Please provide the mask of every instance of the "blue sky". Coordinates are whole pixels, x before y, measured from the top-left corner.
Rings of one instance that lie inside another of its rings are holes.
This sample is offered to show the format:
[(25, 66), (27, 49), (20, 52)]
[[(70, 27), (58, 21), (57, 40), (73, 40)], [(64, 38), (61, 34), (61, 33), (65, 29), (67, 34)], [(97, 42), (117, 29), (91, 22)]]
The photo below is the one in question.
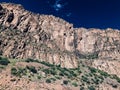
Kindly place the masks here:
[(18, 3), (23, 5), (25, 9), (29, 10), (36, 13), (44, 14), (48, 14), (63, 18), (64, 19), (69, 22), (74, 24), (74, 27), (78, 27), (93, 28), (100, 28), (102, 29), (107, 28), (111, 28), (120, 29), (120, 0), (0, 0), (0, 2), (7, 2)]

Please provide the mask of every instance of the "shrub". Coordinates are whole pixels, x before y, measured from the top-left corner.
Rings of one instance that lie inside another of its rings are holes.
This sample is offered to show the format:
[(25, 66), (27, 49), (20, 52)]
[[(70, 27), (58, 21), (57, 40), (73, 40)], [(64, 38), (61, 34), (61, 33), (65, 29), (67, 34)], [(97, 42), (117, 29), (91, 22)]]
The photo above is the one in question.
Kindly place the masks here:
[(6, 58), (0, 57), (0, 64), (3, 65), (7, 65), (11, 62)]
[(113, 78), (117, 80), (118, 83), (120, 83), (120, 79), (117, 75), (113, 75)]
[(13, 67), (12, 69), (11, 67), (11, 74), (17, 76), (17, 69)]
[(80, 87), (80, 90), (84, 90), (84, 87)]
[(63, 84), (67, 85), (68, 84), (68, 80), (63, 80)]
[(33, 66), (26, 66), (27, 70), (28, 69), (33, 73), (37, 73), (37, 71), (35, 67)]
[(53, 81), (56, 81), (56, 79), (54, 78), (49, 78)]
[(98, 72), (103, 76), (106, 78), (106, 77), (110, 76), (108, 73), (100, 70)]
[(55, 69), (51, 68), (50, 73), (53, 75), (57, 75), (57, 71)]
[(42, 64), (49, 67), (52, 67), (55, 66), (47, 62), (43, 61), (39, 63), (41, 63)]
[(55, 78), (60, 80), (61, 79), (63, 78), (59, 76), (55, 76)]
[(31, 59), (32, 58), (28, 58), (24, 61), (27, 62), (29, 63), (30, 62), (34, 62), (41, 63), (37, 60)]
[(41, 78), (40, 74), (39, 76), (37, 76), (38, 79), (42, 79)]
[(92, 86), (88, 87), (88, 90), (94, 90), (96, 89)]
[(34, 60), (30, 58), (28, 58), (24, 61), (29, 63), (30, 62), (34, 62)]
[(119, 86), (112, 84), (113, 89), (114, 88), (117, 88)]
[(89, 84), (90, 82), (88, 78), (84, 76), (83, 75), (81, 79), (83, 79), (81, 80)]
[(26, 75), (27, 72), (25, 68), (20, 68), (19, 66), (17, 74), (19, 75), (17, 76)]
[(99, 84), (100, 82), (101, 81), (97, 78), (93, 79), (92, 79), (95, 84)]
[(48, 69), (43, 69), (42, 71), (46, 73), (44, 74), (50, 74), (50, 70)]
[(98, 53), (96, 52), (97, 53), (90, 54), (85, 56), (86, 59), (94, 59), (98, 58)]
[(10, 81), (11, 81), (13, 82), (17, 80), (14, 78), (13, 77)]
[(97, 71), (98, 70), (92, 67), (89, 67), (89, 69), (91, 72), (92, 73), (96, 73)]
[(63, 76), (65, 75), (61, 72), (59, 72), (60, 77), (61, 76)]
[(76, 87), (79, 85), (75, 82), (73, 82), (72, 85)]
[(21, 77), (22, 75), (26, 75), (27, 72), (25, 68), (20, 68), (16, 69), (14, 66), (12, 69), (11, 67), (11, 74), (17, 76)]
[(46, 83), (51, 83), (51, 79), (46, 79)]

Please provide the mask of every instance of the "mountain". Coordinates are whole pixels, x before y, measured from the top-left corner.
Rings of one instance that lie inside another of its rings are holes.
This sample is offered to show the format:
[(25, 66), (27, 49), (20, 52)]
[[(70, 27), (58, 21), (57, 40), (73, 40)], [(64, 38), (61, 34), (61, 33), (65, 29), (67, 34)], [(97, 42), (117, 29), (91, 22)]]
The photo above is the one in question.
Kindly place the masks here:
[[(93, 85), (94, 86), (100, 90), (106, 90), (107, 87), (108, 89), (109, 90), (120, 90), (119, 78), (120, 76), (120, 70), (119, 72), (120, 64), (119, 60), (120, 58), (120, 31), (109, 28), (104, 30), (92, 28), (88, 29), (84, 28), (74, 28), (73, 25), (60, 18), (50, 15), (42, 15), (33, 13), (24, 9), (21, 5), (10, 3), (1, 3), (0, 6), (0, 54), (2, 57), (6, 57), (10, 59), (12, 63), (15, 62), (15, 67), (22, 66), (27, 68), (27, 69), (26, 73), (30, 68), (31, 71), (31, 67), (27, 67), (24, 65), (29, 65), (41, 67), (41, 64), (44, 64), (45, 69), (49, 67), (48, 62), (50, 65), (50, 70), (55, 66), (56, 70), (60, 72), (66, 70), (66, 72), (70, 73), (74, 71), (77, 73), (76, 78), (78, 75), (78, 81), (82, 77), (84, 82), (87, 79), (83, 76), (89, 73), (86, 72), (91, 72), (92, 73), (97, 72), (94, 75), (98, 78), (97, 76), (104, 75), (110, 76), (104, 80), (102, 84), (98, 85)], [(25, 79), (19, 81), (17, 77), (17, 81), (20, 83), (27, 84), (25, 83), (30, 82), (29, 85), (35, 87), (39, 87), (34, 85), (37, 84), (35, 83), (40, 84), (38, 82), (34, 82), (34, 84), (28, 80), (27, 82), (23, 80)], [(76, 88), (78, 89), (71, 87), (65, 87), (64, 88), (60, 90), (70, 90), (70, 88), (72, 88), (71, 90), (79, 90), (78, 87)], [(5, 75), (3, 79), (6, 78), (6, 73), (9, 74), (10, 72), (9, 67), (7, 71), (3, 71), (1, 75)], [(51, 84), (44, 84), (44, 86), (43, 83), (39, 86), (47, 87), (49, 89), (47, 90), (52, 90), (50, 86), (49, 85)], [(77, 69), (78, 71), (79, 67), (84, 69), (82, 70), (83, 75), (79, 75)], [(29, 63), (30, 62), (29, 64), (25, 62), (19, 62), (27, 59)], [(89, 86), (87, 90), (96, 90)], [(87, 80), (87, 84), (83, 83), (81, 84), (85, 84), (84, 88), (85, 86), (93, 84), (88, 84)], [(117, 82), (111, 79), (115, 79), (119, 81)], [(56, 85), (52, 85), (56, 87), (56, 89), (54, 90), (58, 90)], [(37, 89), (32, 88), (31, 90), (39, 90)], [(62, 88), (64, 87), (59, 85), (57, 86)], [(64, 83), (69, 83), (66, 81), (64, 81)], [(67, 78), (65, 77), (64, 76), (63, 80)], [(40, 89), (42, 90), (46, 90), (45, 87), (44, 89)], [(30, 89), (27, 88), (26, 90), (30, 90)], [(7, 66), (8, 68), (11, 64)], [(93, 72), (91, 70), (91, 66), (92, 68)], [(16, 70), (17, 71), (18, 70), (14, 68), (14, 70)], [(92, 75), (91, 77), (90, 81), (91, 79), (92, 81)], [(5, 80), (2, 80), (1, 78), (1, 82)], [(14, 89), (11, 86), (12, 90)], [(84, 90), (85, 89), (80, 89), (80, 90)], [(112, 87), (110, 86), (108, 85), (112, 85)], [(40, 63), (40, 65), (37, 64)], [(76, 85), (75, 82), (74, 85)], [(45, 66), (47, 65), (48, 67)], [(70, 70), (73, 69), (72, 71)], [(114, 74), (116, 75), (111, 75)], [(79, 84), (81, 83), (80, 81)], [(7, 85), (10, 86), (12, 85)], [(88, 89), (91, 88), (93, 89)]]

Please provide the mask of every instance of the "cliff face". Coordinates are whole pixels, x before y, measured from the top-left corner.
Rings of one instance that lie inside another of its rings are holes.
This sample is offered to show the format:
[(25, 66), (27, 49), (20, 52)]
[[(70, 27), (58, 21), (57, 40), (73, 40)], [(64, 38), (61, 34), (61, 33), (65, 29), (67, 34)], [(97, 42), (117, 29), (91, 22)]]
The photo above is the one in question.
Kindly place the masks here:
[[(0, 11), (1, 13), (0, 24), (6, 28), (3, 28), (2, 26), (1, 30), (2, 30), (0, 34), (1, 44), (1, 48), (0, 48), (3, 56), (5, 56), (13, 58), (32, 58), (39, 59), (47, 61), (51, 63), (59, 64), (63, 67), (69, 67), (67, 68), (77, 67), (77, 57), (72, 53), (74, 50), (74, 30), (72, 25), (59, 18), (55, 18), (54, 16), (42, 15), (35, 14), (27, 11), (23, 9), (24, 8), (20, 5), (10, 4), (1, 4), (1, 8)], [(11, 28), (11, 30), (6, 29), (8, 28)]]
[[(88, 66), (98, 68), (93, 70), (93, 71), (99, 69), (107, 72), (110, 74), (115, 74), (120, 77), (120, 61), (119, 63), (120, 55), (120, 31), (109, 28), (105, 30), (102, 30), (93, 28), (89, 29), (81, 28), (73, 28), (73, 25), (59, 18), (55, 17), (51, 15), (43, 15), (35, 14), (26, 10), (20, 5), (13, 4), (9, 3), (4, 3), (0, 4), (0, 55), (10, 58), (19, 58), (14, 60), (16, 60), (30, 58), (37, 59), (41, 61), (50, 62), (48, 63), (59, 65), (62, 67), (67, 67), (62, 69), (63, 70), (67, 70), (66, 72), (68, 72), (67, 68), (74, 68), (73, 70), (76, 76), (76, 72), (80, 70), (76, 70), (78, 66), (81, 71), (77, 74), (79, 79), (74, 82), (78, 82), (84, 86), (84, 82), (80, 81), (83, 77), (79, 75), (81, 75), (86, 76), (85, 72), (90, 73)], [(20, 87), (28, 86), (26, 90), (30, 90), (29, 86), (33, 88), (40, 88), (45, 90), (48, 89), (52, 90), (53, 87), (57, 88), (55, 89), (57, 90), (59, 86), (61, 89), (70, 90), (69, 88), (60, 84), (60, 81), (57, 85), (43, 83), (39, 84), (36, 82), (31, 82), (27, 84), (29, 80), (28, 81), (23, 78), (20, 81), (18, 80), (19, 83), (16, 82), (16, 86), (21, 84), (22, 86)], [(111, 81), (109, 76), (108, 78), (104, 78), (104, 82), (99, 85), (98, 89), (101, 90), (107, 90), (105, 89), (112, 90), (120, 90), (120, 85), (115, 80)], [(9, 64), (7, 68), (7, 69), (0, 74), (1, 83), (6, 86), (7, 85), (11, 87), (9, 88), (14, 88), (14, 87), (13, 83), (8, 83), (11, 81), (8, 79), (12, 77), (10, 75), (9, 77), (11, 67), (13, 62), (14, 62), (15, 65), (15, 61), (12, 61), (10, 66)], [(79, 87), (75, 88), (71, 87), (71, 90), (79, 90)], [(33, 66), (37, 66), (38, 65), (32, 62)], [(93, 74), (96, 75), (95, 77), (99, 74)], [(19, 66), (25, 66), (23, 65), (19, 64), (21, 65)], [(101, 71), (103, 75), (104, 72)], [(29, 63), (28, 63), (29, 66), (31, 64)], [(25, 64), (25, 62), (22, 63)], [(18, 65), (15, 66), (18, 67)], [(8, 78), (7, 80), (5, 79)]]
[(99, 58), (114, 59), (119, 59), (120, 54), (119, 49), (120, 51), (120, 31), (118, 30), (114, 30), (109, 28), (105, 30), (93, 29), (88, 30), (86, 29), (81, 29), (81, 28), (77, 30), (77, 35), (78, 33), (77, 38), (78, 38), (77, 41), (77, 51), (78, 49), (81, 53), (88, 54), (93, 53), (97, 53)]
[(6, 3), (2, 3), (1, 5), (0, 3), (0, 23), (1, 27), (0, 38), (0, 49), (1, 55), (6, 56), (12, 58), (32, 58), (39, 59), (47, 61), (51, 63), (59, 64), (63, 67), (71, 68), (79, 66), (78, 65), (78, 57), (86, 56), (90, 56), (96, 55), (95, 57), (108, 60), (111, 59), (119, 59), (120, 57), (120, 31), (118, 30), (109, 29), (105, 30), (93, 29), (77, 28), (73, 28), (73, 25), (59, 18), (55, 17), (51, 15), (43, 15), (35, 14), (26, 10), (20, 5), (11, 4)]

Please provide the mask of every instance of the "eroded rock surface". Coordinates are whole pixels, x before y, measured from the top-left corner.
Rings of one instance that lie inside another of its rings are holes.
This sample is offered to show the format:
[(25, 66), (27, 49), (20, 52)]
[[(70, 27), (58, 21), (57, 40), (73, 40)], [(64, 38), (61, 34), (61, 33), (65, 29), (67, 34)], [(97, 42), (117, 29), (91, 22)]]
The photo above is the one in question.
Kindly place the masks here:
[[(91, 66), (105, 71), (109, 73), (110, 74), (115, 74), (119, 76), (120, 78), (120, 61), (119, 63), (120, 55), (120, 31), (109, 28), (105, 30), (102, 30), (93, 28), (89, 29), (83, 28), (74, 28), (73, 25), (57, 17), (55, 17), (51, 15), (41, 15), (30, 12), (26, 10), (20, 5), (18, 5), (10, 3), (1, 3), (0, 6), (0, 55), (2, 55), (9, 58), (23, 58), (21, 59), (30, 58), (37, 59), (43, 61), (44, 61), (64, 67), (69, 68), (73, 68), (78, 67), (78, 64), (79, 58), (91, 59), (95, 59), (91, 62)], [(29, 82), (28, 87), (32, 85), (37, 88), (41, 87), (41, 89), (45, 90), (49, 88), (51, 90), (53, 89), (46, 84), (44, 85), (42, 84), (38, 87), (36, 83), (31, 84), (33, 83)], [(99, 90), (107, 90), (105, 89), (112, 90), (119, 90), (119, 88), (116, 89), (111, 87), (107, 86), (106, 81), (104, 85), (104, 82), (99, 88)], [(52, 85), (55, 86), (55, 90), (57, 86), (61, 88), (61, 90), (70, 90), (69, 88), (66, 88), (60, 85)], [(23, 80), (18, 83), (23, 83), (24, 81), (25, 85), (28, 82)], [(14, 86), (13, 83), (10, 83), (10, 86)], [(1, 77), (7, 78), (5, 76), (1, 75)], [(46, 89), (42, 88), (44, 87), (48, 87)], [(1, 78), (1, 82), (0, 83), (2, 83), (2, 78)], [(26, 87), (27, 88), (26, 90), (30, 88)], [(76, 89), (71, 89), (71, 90), (75, 90)]]
[(94, 55), (95, 53), (98, 57), (98, 58), (110, 60), (116, 59), (120, 59), (120, 31), (118, 30), (114, 30), (109, 28), (105, 30), (96, 29), (92, 28), (93, 29), (77, 28), (73, 28), (73, 25), (57, 17), (55, 17), (51, 15), (43, 15), (35, 14), (26, 10), (20, 5), (13, 4), (9, 3), (3, 3), (1, 4), (0, 5), (0, 24), (2, 25), (0, 35), (0, 54), (1, 54), (8, 57), (15, 58), (34, 58), (44, 60), (50, 62), (50, 63), (61, 64), (61, 66), (69, 68), (77, 67), (78, 65), (78, 57), (89, 55)]

